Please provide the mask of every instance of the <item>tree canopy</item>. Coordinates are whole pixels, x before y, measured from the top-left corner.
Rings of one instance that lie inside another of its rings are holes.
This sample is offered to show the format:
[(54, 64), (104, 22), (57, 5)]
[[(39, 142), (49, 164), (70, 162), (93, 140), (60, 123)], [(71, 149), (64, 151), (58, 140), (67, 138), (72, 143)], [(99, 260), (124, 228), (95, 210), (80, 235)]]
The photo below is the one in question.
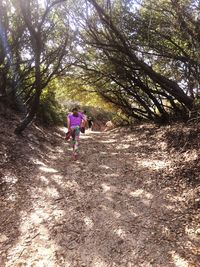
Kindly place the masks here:
[(199, 10), (200, 6), (199, 1), (185, 0), (173, 1), (153, 0), (149, 1), (145, 0), (138, 1), (130, 0), (82, 0), (78, 2), (67, 0), (0, 0), (0, 100), (3, 104), (14, 106), (21, 110), (24, 115), (23, 119), (16, 129), (16, 133), (22, 132), (35, 116), (41, 104), (41, 96), (43, 91), (47, 89), (54, 79), (63, 86), (55, 86), (54, 89), (59, 96), (64, 97), (74, 93), (94, 105), (96, 94), (106, 101), (119, 108), (129, 117), (139, 120), (149, 120), (157, 122), (167, 122), (173, 119), (186, 119), (198, 103), (200, 78), (199, 74), (200, 32), (199, 28), (200, 20)]

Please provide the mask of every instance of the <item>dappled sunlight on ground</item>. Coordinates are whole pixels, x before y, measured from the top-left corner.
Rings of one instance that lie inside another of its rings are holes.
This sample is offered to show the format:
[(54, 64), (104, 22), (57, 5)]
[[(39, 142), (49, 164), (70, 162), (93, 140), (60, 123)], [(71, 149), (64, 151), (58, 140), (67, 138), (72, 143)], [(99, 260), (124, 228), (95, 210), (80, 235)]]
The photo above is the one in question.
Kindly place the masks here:
[(119, 150), (124, 149), (128, 149), (130, 146), (130, 144), (119, 144), (121, 145), (117, 145), (116, 148), (117, 149)]
[(112, 170), (111, 167), (110, 167), (106, 165), (100, 165), (100, 168), (107, 170)]
[[(51, 266), (55, 266), (54, 255), (57, 246), (54, 241), (51, 239), (49, 231), (44, 222), (48, 220), (50, 215), (49, 212), (48, 207), (44, 208), (35, 204), (33, 207), (25, 212), (21, 212), (21, 218), (26, 218), (26, 220), (22, 220), (21, 224), (19, 228), (20, 234), (19, 238), (16, 240), (15, 244), (9, 252), (8, 255), (8, 260), (5, 266), (32, 266), (36, 262), (40, 262), (40, 264)], [(43, 200), (41, 203), (43, 207)], [(35, 199), (35, 193), (33, 197)]]
[(146, 192), (142, 189), (138, 189), (133, 192), (130, 192), (130, 195), (133, 197), (137, 197), (151, 199), (153, 198), (153, 195), (150, 193)]
[(81, 135), (81, 139), (86, 140), (90, 140), (91, 138), (91, 136), (89, 135)]
[(121, 239), (125, 240), (126, 239), (126, 235), (125, 230), (124, 230), (120, 227), (117, 228), (113, 230), (115, 231), (113, 233), (120, 237)]
[[(200, 226), (199, 224), (198, 228), (189, 228), (186, 224), (185, 228), (185, 232), (191, 240), (199, 241), (200, 230)], [(199, 253), (200, 251), (200, 246), (199, 248)]]
[(104, 140), (100, 141), (101, 143), (110, 144), (116, 143), (116, 140), (114, 139), (107, 139), (109, 140)]
[(166, 162), (165, 160), (161, 160), (147, 159), (142, 160), (140, 159), (137, 163), (143, 167), (145, 167), (155, 170), (163, 169), (169, 166), (170, 166), (170, 162)]
[(93, 228), (94, 224), (92, 220), (92, 219), (87, 216), (85, 216), (84, 221), (88, 231), (89, 229)]
[(40, 169), (40, 170), (47, 173), (57, 173), (58, 171), (53, 168), (42, 166), (38, 168)]
[(110, 186), (105, 184), (104, 182), (102, 185), (103, 193), (107, 193), (106, 192), (111, 190), (111, 187)]
[[(0, 261), (0, 266), (5, 267), (15, 266), (58, 267), (139, 267), (196, 267), (199, 237), (198, 226), (193, 224), (189, 219), (183, 217), (183, 212), (186, 208), (184, 201), (191, 201), (191, 188), (184, 188), (181, 194), (174, 188), (169, 186), (167, 177), (165, 181), (161, 174), (167, 170), (174, 171), (169, 156), (155, 147), (151, 148), (152, 144), (147, 144), (140, 139), (142, 135), (131, 133), (130, 135), (118, 134), (114, 131), (110, 133), (88, 132), (81, 136), (79, 158), (76, 162), (72, 160), (70, 143), (65, 143), (61, 138), (55, 147), (50, 143), (43, 144), (39, 156), (30, 155), (28, 160), (29, 170), (22, 168), (23, 176), (9, 172), (4, 175), (3, 181), (10, 184), (9, 192), (4, 198), (6, 203), (1, 207), (6, 210), (9, 206), (10, 212), (8, 218), (4, 215), (1, 219), (4, 224), (3, 235), (0, 239), (4, 255)], [(61, 133), (55, 134), (56, 138), (60, 138), (64, 132), (64, 127)], [(191, 157), (195, 158), (195, 153), (193, 153)]]
[(197, 159), (198, 159), (198, 155), (196, 150), (191, 150), (193, 151), (188, 151), (183, 154), (185, 162), (188, 162), (193, 161)]
[(190, 264), (177, 253), (174, 251), (170, 254), (172, 254), (172, 258), (173, 262), (176, 267), (190, 267)]
[(99, 257), (95, 257), (95, 258), (92, 262), (91, 266), (94, 267), (104, 267), (108, 266), (107, 263), (104, 262), (103, 259), (102, 259)]

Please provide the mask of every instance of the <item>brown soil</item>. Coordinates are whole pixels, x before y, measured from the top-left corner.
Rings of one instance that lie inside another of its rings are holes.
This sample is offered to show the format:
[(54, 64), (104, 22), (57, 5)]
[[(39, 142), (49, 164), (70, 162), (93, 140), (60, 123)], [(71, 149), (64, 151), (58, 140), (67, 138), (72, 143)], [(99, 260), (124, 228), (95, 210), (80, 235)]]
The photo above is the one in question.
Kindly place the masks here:
[(24, 137), (17, 137), (12, 133), (17, 120), (10, 120), (1, 120), (0, 137), (1, 142), (0, 163), (0, 267), (20, 266), (55, 267), (60, 266), (69, 267), (130, 267), (135, 266), (182, 267), (200, 266), (200, 218), (199, 214), (200, 204), (200, 191), (199, 180), (200, 174), (198, 132), (182, 125), (160, 128), (150, 125), (137, 126), (134, 130), (122, 129), (116, 129), (109, 132), (87, 132), (81, 138), (81, 152), (80, 159), (76, 162), (72, 161), (71, 156), (70, 144), (65, 143), (62, 129), (48, 131), (34, 125), (24, 133)]

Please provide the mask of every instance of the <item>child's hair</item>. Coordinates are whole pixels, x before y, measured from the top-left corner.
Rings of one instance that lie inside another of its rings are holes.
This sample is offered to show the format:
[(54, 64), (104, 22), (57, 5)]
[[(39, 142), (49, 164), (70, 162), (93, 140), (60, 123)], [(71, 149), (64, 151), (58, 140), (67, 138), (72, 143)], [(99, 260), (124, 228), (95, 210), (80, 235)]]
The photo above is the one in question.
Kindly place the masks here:
[(78, 112), (78, 107), (74, 107), (72, 110), (72, 112)]

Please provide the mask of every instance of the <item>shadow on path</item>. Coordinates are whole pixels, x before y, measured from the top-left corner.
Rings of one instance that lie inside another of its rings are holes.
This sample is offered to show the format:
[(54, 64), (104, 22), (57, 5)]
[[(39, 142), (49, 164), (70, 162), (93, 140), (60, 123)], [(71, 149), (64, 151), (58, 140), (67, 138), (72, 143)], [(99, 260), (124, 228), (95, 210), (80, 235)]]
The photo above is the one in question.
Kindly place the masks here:
[[(191, 222), (192, 215), (187, 211), (188, 216), (184, 216), (189, 206), (184, 205), (183, 197), (177, 189), (172, 187), (167, 177), (162, 175), (170, 166), (170, 160), (165, 151), (159, 148), (150, 133), (149, 138), (141, 132), (125, 135), (114, 131), (109, 133), (100, 133), (96, 132), (88, 133), (82, 137), (80, 159), (76, 162), (71, 161), (71, 152), (68, 144), (61, 144), (46, 150), (46, 156), (34, 160), (34, 180), (27, 180), (30, 190), (20, 191), (19, 198), (24, 195), (21, 199), (24, 203), (18, 211), (17, 220), (22, 215), (26, 217), (17, 224), (12, 222), (10, 227), (17, 226), (17, 231), (11, 248), (7, 251), (3, 245), (4, 261), (3, 266), (61, 266), (66, 267), (85, 266), (89, 267), (140, 266), (176, 267), (183, 266), (199, 266), (199, 238), (195, 233), (195, 229)], [(13, 253), (13, 248), (20, 251), (20, 255)], [(4, 235), (10, 238), (6, 231)]]

